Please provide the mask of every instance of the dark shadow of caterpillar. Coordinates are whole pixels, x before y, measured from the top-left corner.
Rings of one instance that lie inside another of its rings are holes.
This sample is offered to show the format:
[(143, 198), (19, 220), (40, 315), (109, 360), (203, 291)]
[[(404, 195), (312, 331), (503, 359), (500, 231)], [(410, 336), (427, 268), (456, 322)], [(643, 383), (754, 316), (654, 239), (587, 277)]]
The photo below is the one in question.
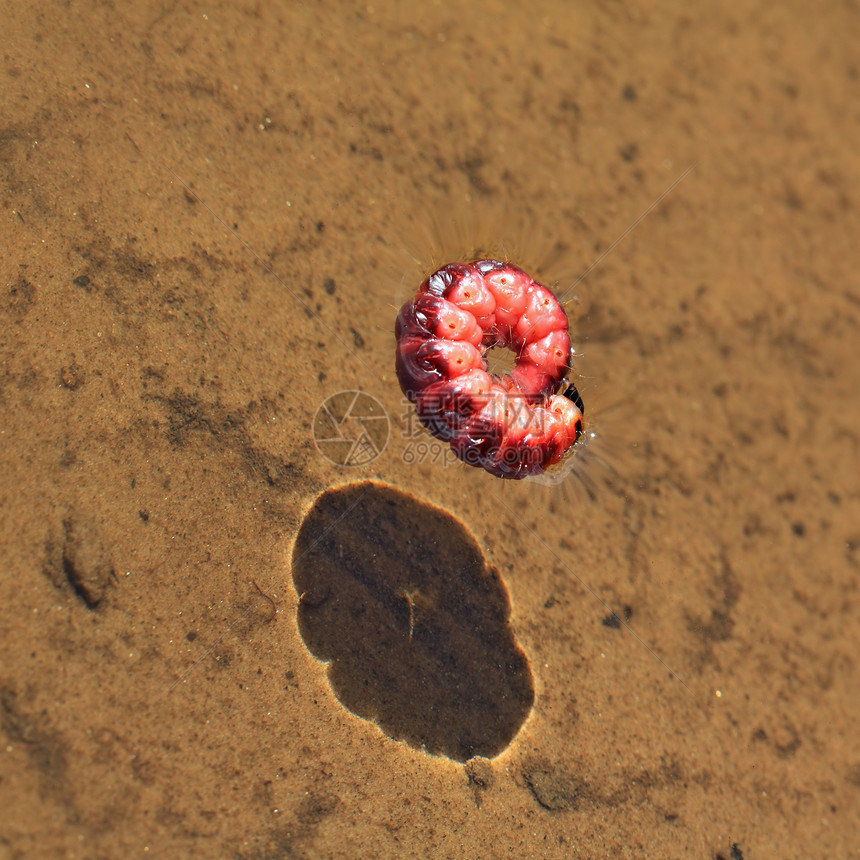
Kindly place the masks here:
[(493, 757), (507, 747), (530, 712), (534, 699), (533, 679), (525, 654), (516, 642), (509, 620), (510, 599), (497, 571), (487, 563), (478, 545), (462, 523), (444, 511), (381, 483), (364, 481), (329, 490), (319, 496), (300, 528), (293, 551), (292, 574), (299, 598), (298, 625), (305, 644), (318, 659), (329, 662), (328, 678), (339, 701), (356, 715), (375, 722), (389, 736), (430, 753), (464, 761), (476, 756)]

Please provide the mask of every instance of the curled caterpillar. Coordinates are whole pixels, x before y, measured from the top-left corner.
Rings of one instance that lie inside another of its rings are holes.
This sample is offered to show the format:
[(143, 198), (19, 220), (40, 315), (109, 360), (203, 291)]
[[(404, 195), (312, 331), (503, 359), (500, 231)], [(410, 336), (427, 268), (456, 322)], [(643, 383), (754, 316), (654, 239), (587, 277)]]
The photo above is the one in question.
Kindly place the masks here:
[[(413, 299), (402, 307), (396, 321), (396, 370), (403, 393), (414, 403), (421, 423), (438, 439), (449, 443), (456, 456), (469, 465), (480, 466), (497, 477), (518, 479), (537, 474), (561, 460), (583, 433), (583, 404), (575, 387), (567, 383), (572, 354), (567, 315), (553, 293), (513, 264), (490, 259), (445, 265), (425, 279)], [(487, 373), (486, 352), (497, 345), (513, 350), (517, 360), (514, 369), (504, 377)]]

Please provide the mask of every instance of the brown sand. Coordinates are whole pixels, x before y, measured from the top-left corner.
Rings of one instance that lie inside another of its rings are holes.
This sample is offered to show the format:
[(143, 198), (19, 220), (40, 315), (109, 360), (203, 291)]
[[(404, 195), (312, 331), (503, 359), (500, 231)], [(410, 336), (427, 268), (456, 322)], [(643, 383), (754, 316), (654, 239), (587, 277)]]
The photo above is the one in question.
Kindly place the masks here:
[[(860, 858), (860, 758), (858, 649), (860, 230), (860, 12), (856, 3), (609, 3), (331, 4), (253, 3), (13, 4), (3, 13), (2, 122), (3, 279), (0, 309), (0, 588), (0, 857), (575, 857)], [(398, 743), (341, 706), (299, 633), (289, 558), (302, 517), (325, 487), (373, 477), (450, 511), (469, 529), (509, 590), (512, 627), (533, 671), (535, 704), (521, 731), (497, 758), (463, 764)], [(577, 286), (571, 311), (585, 354), (581, 389), (600, 452), (617, 471), (589, 466), (595, 499), (574, 487), (505, 483), (455, 464), (414, 463), (393, 368), (393, 312), (437, 255), (464, 253), (444, 238), (452, 213), (506, 247), (515, 231), (527, 257), (557, 252), (539, 275), (561, 272), (570, 284), (693, 162), (696, 168)], [(312, 447), (314, 411), (334, 391), (356, 388), (374, 395), (393, 419), (385, 453), (365, 467), (335, 467)], [(420, 236), (442, 231), (436, 252)]]

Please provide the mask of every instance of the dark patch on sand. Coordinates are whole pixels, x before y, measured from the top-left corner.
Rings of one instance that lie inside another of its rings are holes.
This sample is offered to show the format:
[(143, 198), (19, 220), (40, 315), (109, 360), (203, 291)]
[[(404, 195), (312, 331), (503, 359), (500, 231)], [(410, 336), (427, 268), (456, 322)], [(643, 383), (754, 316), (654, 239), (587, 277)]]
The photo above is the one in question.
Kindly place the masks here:
[(702, 647), (702, 663), (713, 660), (713, 645), (720, 642), (725, 642), (731, 637), (735, 622), (730, 615), (739, 598), (741, 589), (738, 580), (727, 559), (722, 558), (719, 572), (714, 576), (714, 591), (718, 594), (708, 617), (689, 617), (688, 622), (688, 630), (700, 638)]
[(108, 585), (115, 576), (113, 565), (95, 529), (87, 523), (78, 521), (68, 521), (64, 523), (65, 539), (63, 553), (63, 569), (69, 582), (77, 595), (84, 601), (89, 608), (95, 608), (103, 599)]
[[(239, 451), (242, 465), (249, 476), (277, 489), (286, 489), (305, 476), (305, 469), (302, 463), (273, 454), (255, 444), (252, 440), (246, 425), (250, 415), (268, 406), (264, 403), (251, 403), (245, 408), (230, 410), (218, 403), (206, 402), (193, 393), (176, 389), (168, 396), (154, 395), (150, 397), (164, 406), (167, 414), (166, 436), (174, 446), (183, 447), (194, 433), (202, 433), (220, 447)], [(270, 410), (274, 404), (268, 404)]]
[(9, 687), (1, 687), (0, 692), (0, 727), (10, 743), (22, 745), (31, 763), (40, 776), (43, 795), (51, 794), (66, 799), (68, 767), (67, 745), (63, 736), (51, 727), (45, 713), (31, 713), (19, 692)]
[(376, 722), (387, 735), (432, 753), (465, 762), (475, 756), (494, 757), (509, 744), (531, 709), (535, 694), (530, 669), (509, 625), (510, 601), (497, 571), (486, 562), (477, 543), (461, 523), (446, 512), (382, 484), (362, 481), (320, 495), (302, 524), (293, 552), (293, 578), (299, 598), (298, 621), (304, 642), (316, 657), (330, 662), (328, 676), (337, 697), (353, 713)]
[(44, 547), (43, 573), (56, 588), (72, 590), (90, 609), (94, 609), (102, 602), (109, 586), (116, 581), (115, 570), (109, 554), (101, 538), (99, 527), (87, 518), (71, 514), (60, 523), (56, 521), (50, 528)]

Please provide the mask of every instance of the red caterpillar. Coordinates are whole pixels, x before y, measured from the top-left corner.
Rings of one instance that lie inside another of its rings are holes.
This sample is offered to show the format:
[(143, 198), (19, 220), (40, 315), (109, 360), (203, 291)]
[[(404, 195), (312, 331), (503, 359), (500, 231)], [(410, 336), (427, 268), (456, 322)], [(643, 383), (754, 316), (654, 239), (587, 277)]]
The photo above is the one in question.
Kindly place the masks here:
[[(402, 306), (396, 321), (396, 370), (403, 393), (414, 403), (421, 422), (435, 437), (450, 444), (454, 454), (469, 465), (480, 466), (498, 477), (518, 479), (541, 473), (545, 468), (560, 461), (583, 432), (583, 405), (574, 385), (559, 394), (569, 372), (572, 354), (567, 317), (556, 296), (516, 266), (495, 260), (479, 260), (468, 264), (452, 263), (444, 266), (425, 279), (412, 301)], [(494, 346), (505, 346), (516, 354), (516, 367), (504, 377), (487, 374), (486, 352)]]

